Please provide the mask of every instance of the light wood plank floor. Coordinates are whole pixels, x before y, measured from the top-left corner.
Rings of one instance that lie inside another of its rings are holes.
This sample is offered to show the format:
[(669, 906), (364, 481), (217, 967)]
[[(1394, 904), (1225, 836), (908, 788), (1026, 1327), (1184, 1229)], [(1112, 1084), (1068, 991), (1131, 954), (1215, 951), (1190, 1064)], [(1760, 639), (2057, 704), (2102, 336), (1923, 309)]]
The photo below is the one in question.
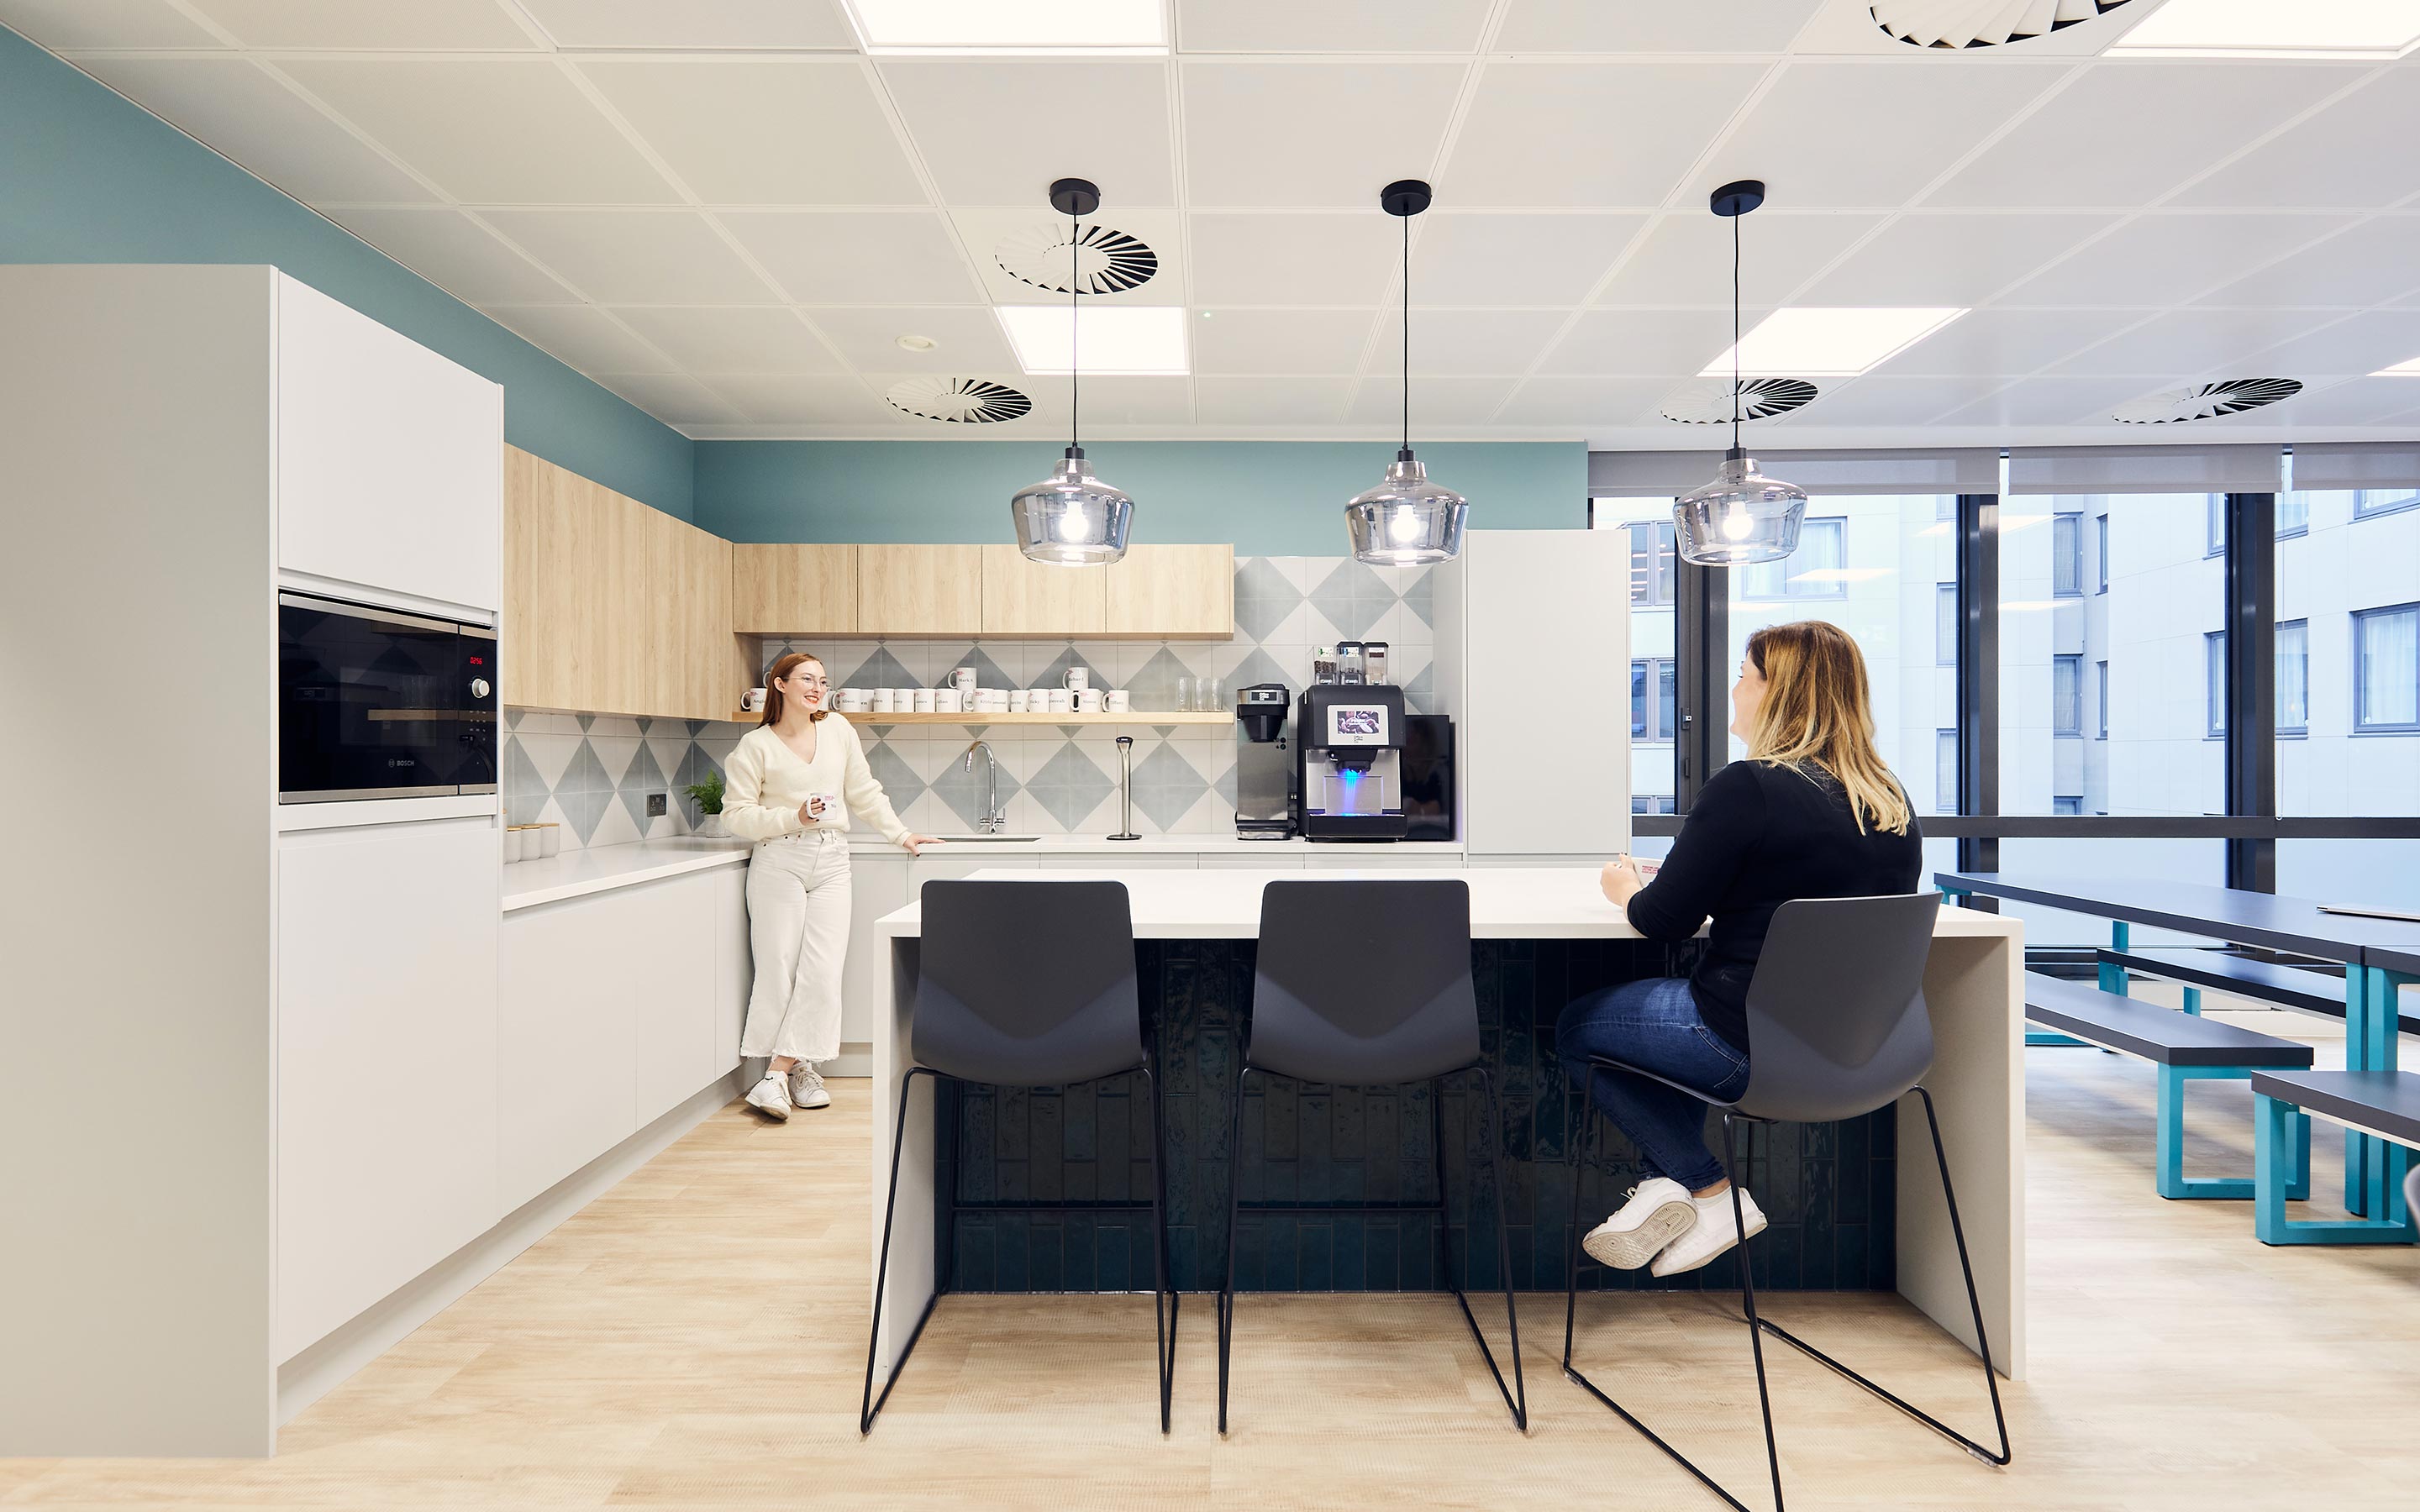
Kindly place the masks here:
[[(290, 1425), (270, 1461), (0, 1461), (0, 1504), (97, 1507), (1716, 1507), (1692, 1481), (1559, 1376), (1560, 1297), (1523, 1301), (1532, 1433), (1515, 1436), (1448, 1302), (1426, 1298), (1247, 1298), (1242, 1305), (1233, 1436), (1215, 1435), (1215, 1339), (1206, 1298), (1185, 1304), (1173, 1437), (1156, 1434), (1146, 1298), (952, 1299), (943, 1304), (873, 1438), (855, 1432), (867, 1289), (867, 1083), (840, 1081), (832, 1110), (767, 1128), (734, 1104)], [(1776, 1410), (1792, 1506), (2058, 1509), (2409, 1508), (2420, 1504), (2420, 1254), (2409, 1249), (2265, 1249), (2252, 1241), (2247, 1204), (2160, 1202), (2150, 1190), (2152, 1083), (2147, 1067), (2091, 1051), (2029, 1051), (2032, 1379), (2004, 1389), (2017, 1453), (2012, 1469), (1989, 1469), (1789, 1350), (1775, 1350)], [(1584, 1298), (1582, 1365), (1761, 1505), (1768, 1504), (1744, 1332), (1715, 1298)], [(1893, 1297), (1779, 1297), (1775, 1314), (1982, 1439), (1990, 1423), (1972, 1360)], [(2240, 1083), (2195, 1088), (2194, 1169), (2249, 1168), (2249, 1099)], [(2325, 1130), (2316, 1189), (2340, 1189), (2340, 1140)]]

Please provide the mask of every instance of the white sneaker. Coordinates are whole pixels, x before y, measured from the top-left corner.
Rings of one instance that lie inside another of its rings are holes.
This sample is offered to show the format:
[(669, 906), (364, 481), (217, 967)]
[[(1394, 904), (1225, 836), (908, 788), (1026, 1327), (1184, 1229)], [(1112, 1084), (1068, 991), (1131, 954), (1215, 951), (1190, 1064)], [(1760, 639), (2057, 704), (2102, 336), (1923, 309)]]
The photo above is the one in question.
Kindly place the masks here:
[(774, 1121), (787, 1121), (792, 1106), (786, 1088), (784, 1076), (769, 1073), (758, 1081), (746, 1095), (746, 1103), (759, 1113)]
[[(1650, 1273), (1660, 1278), (1701, 1268), (1736, 1245), (1742, 1238), (1735, 1225), (1731, 1193), (1728, 1190), (1714, 1196), (1688, 1198), (1696, 1211), (1695, 1224), (1654, 1257)], [(1741, 1188), (1739, 1197), (1748, 1238), (1763, 1231), (1767, 1225), (1766, 1218), (1751, 1196)]]
[(799, 1060), (787, 1074), (787, 1093), (790, 1103), (799, 1109), (818, 1109), (830, 1106), (830, 1098), (820, 1072), (811, 1063)]
[(1698, 1211), (1686, 1189), (1669, 1178), (1655, 1177), (1632, 1189), (1624, 1205), (1585, 1236), (1581, 1247), (1600, 1264), (1621, 1270), (1635, 1270), (1645, 1265), (1697, 1221)]

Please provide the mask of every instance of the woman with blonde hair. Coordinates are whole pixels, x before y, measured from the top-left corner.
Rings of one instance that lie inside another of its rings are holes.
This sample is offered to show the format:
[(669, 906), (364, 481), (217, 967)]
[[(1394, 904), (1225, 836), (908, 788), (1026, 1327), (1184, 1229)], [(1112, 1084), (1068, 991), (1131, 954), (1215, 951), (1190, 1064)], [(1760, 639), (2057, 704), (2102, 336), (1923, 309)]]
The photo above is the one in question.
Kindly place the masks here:
[[(1749, 1073), (1745, 996), (1775, 910), (1791, 899), (1911, 893), (1921, 872), (1921, 838), (1903, 790), (1877, 753), (1866, 670), (1854, 641), (1835, 625), (1807, 620), (1752, 633), (1733, 689), (1730, 732), (1746, 745), (1746, 759), (1726, 765), (1699, 793), (1666, 861), (1651, 879), (1626, 856), (1605, 866), (1600, 886), (1647, 939), (1683, 942), (1712, 918), (1705, 951), (1690, 978), (1635, 980), (1575, 1000), (1558, 1018), (1558, 1054), (1575, 1085), (1588, 1074), (1587, 1057), (1602, 1053), (1729, 1103), (1745, 1090)], [(1584, 1246), (1601, 1264), (1668, 1275), (1699, 1268), (1740, 1242), (1726, 1171), (1705, 1143), (1706, 1102), (1645, 1076), (1598, 1070), (1592, 1101), (1632, 1137), (1645, 1174), (1623, 1206), (1584, 1238)], [(1760, 1207), (1743, 1190), (1740, 1201), (1748, 1237), (1766, 1227)]]
[(838, 1057), (842, 1012), (842, 979), (851, 912), (849, 814), (854, 811), (912, 855), (933, 841), (903, 825), (870, 769), (855, 728), (829, 709), (830, 684), (823, 663), (810, 655), (790, 652), (774, 662), (767, 676), (767, 697), (760, 725), (742, 738), (725, 765), (724, 818), (732, 834), (753, 841), (746, 887), (754, 975), (740, 1049), (743, 1057), (769, 1057), (766, 1073), (747, 1094), (748, 1104), (771, 1120), (785, 1121), (794, 1108), (822, 1108), (831, 1101), (816, 1064)]

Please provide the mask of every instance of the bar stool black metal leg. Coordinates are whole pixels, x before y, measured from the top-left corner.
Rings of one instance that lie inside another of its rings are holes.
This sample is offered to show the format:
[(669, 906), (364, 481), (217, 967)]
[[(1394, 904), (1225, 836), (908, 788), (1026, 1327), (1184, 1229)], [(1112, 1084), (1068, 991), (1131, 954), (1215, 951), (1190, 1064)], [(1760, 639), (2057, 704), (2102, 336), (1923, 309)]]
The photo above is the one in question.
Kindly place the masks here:
[(1231, 1111), (1231, 1148), (1224, 1277), (1218, 1298), (1218, 1426), (1220, 1435), (1227, 1433), (1231, 1349), (1233, 1325), (1236, 1231), (1242, 1145), (1244, 1084), (1250, 1069), (1247, 1066), (1238, 1069)]
[(1590, 1165), (1589, 1156), (1594, 1124), (1592, 1089), (1593, 1071), (1577, 1097), (1576, 1121), (1572, 1125), (1573, 1174), (1573, 1194), (1568, 1245), (1566, 1323), (1561, 1365), (1567, 1378), (1573, 1377), (1572, 1360), (1575, 1325), (1576, 1285), (1581, 1253), (1582, 1190)]
[(1736, 1119), (1728, 1112), (1723, 1117), (1726, 1169), (1739, 1242), (1734, 1250), (1752, 1347), (1760, 1397), (1760, 1403), (1776, 1512), (1781, 1512), (1785, 1505), (1770, 1403), (1769, 1386), (1761, 1348), (1761, 1333), (1756, 1308), (1749, 1242), (1745, 1227), (1742, 1193), (1745, 1173), (1735, 1144)]
[(923, 1068), (912, 1068), (902, 1077), (881, 1250), (877, 1260), (877, 1285), (874, 1306), (874, 1320), (870, 1328), (864, 1389), (861, 1408), (861, 1435), (869, 1433), (933, 1312), (942, 1289), (938, 1288), (924, 1307), (886, 1378), (880, 1399), (874, 1398), (873, 1383), (887, 1284), (887, 1266), (896, 1206), (897, 1186), (904, 1146), (904, 1134), (913, 1081), (919, 1075), (932, 1077), (938, 1093), (941, 1079), (939, 1073)]
[[(1527, 1433), (1526, 1385), (1522, 1366), (1517, 1314), (1510, 1257), (1508, 1223), (1509, 1193), (1502, 1177), (1499, 1149), (1501, 1138), (1500, 1114), (1492, 1076), (1481, 1067), (1476, 1068), (1485, 1095), (1488, 1122), (1485, 1137), (1490, 1182), (1496, 1194), (1497, 1248), (1499, 1253), (1499, 1276), (1504, 1289), (1514, 1391), (1506, 1398), (1517, 1429)], [(1479, 1343), (1501, 1394), (1504, 1390), (1504, 1381), (1481, 1336)], [(1466, 1300), (1462, 1304), (1467, 1319), (1470, 1313)], [(1471, 1323), (1475, 1336), (1479, 1333), (1474, 1318)]]
[(1178, 1298), (1170, 1284), (1168, 1245), (1165, 1143), (1158, 1084), (1154, 1066), (1147, 1063), (1141, 1071), (1148, 1093), (1148, 1115), (1153, 1121), (1153, 1191), (1152, 1209), (1155, 1280), (1156, 1360), (1162, 1433), (1170, 1432)]

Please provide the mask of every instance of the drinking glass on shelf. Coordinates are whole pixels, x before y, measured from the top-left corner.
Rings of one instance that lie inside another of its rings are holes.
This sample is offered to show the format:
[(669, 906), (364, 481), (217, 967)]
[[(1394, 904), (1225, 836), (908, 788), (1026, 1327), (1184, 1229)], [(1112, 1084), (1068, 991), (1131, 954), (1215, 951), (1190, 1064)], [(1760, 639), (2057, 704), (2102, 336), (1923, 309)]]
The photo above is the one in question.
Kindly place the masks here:
[(1174, 679), (1174, 712), (1192, 712), (1196, 707), (1197, 697), (1195, 680), (1191, 675), (1181, 675)]
[(1220, 712), (1224, 706), (1223, 680), (1214, 676), (1205, 676), (1198, 679), (1197, 706), (1198, 712), (1210, 713)]

